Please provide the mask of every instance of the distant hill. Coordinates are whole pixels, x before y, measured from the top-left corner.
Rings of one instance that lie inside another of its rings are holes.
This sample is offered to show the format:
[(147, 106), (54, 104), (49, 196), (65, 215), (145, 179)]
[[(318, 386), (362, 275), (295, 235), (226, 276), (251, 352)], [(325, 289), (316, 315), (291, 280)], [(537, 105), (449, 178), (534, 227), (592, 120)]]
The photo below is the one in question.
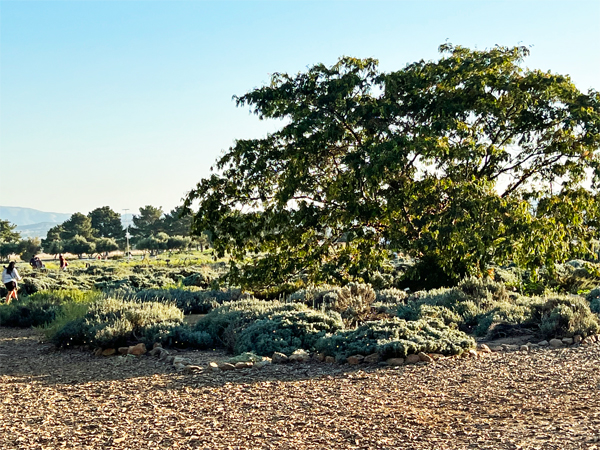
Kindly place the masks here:
[(36, 237), (41, 238), (45, 238), (49, 230), (58, 224), (55, 222), (41, 222), (41, 223), (19, 226), (16, 227), (15, 231), (19, 232), (22, 238), (34, 238)]
[(6, 220), (18, 226), (25, 226), (44, 223), (51, 223), (55, 224), (64, 222), (71, 217), (71, 214), (49, 212), (45, 212), (29, 208), (11, 207), (0, 206), (0, 219)]
[[(21, 238), (35, 238), (33, 237), (45, 238), (49, 229), (58, 224), (62, 223), (70, 218), (72, 214), (45, 212), (29, 208), (13, 207), (8, 207), (0, 206), (0, 219), (5, 220), (17, 225), (15, 231), (21, 232)], [(130, 213), (121, 215), (121, 220), (124, 228), (128, 225), (132, 225), (133, 214)]]

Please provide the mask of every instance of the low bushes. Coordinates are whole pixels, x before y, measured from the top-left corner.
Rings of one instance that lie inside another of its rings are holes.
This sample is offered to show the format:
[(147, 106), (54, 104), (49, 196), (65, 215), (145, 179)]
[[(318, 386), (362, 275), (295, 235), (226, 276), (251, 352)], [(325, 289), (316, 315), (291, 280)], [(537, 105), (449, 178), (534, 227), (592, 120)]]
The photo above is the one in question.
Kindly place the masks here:
[(206, 314), (212, 309), (226, 302), (237, 300), (241, 297), (241, 290), (229, 290), (225, 291), (213, 290), (202, 291), (195, 287), (188, 288), (164, 289), (148, 289), (137, 292), (131, 297), (143, 301), (155, 301), (160, 302), (173, 303), (186, 314)]
[(212, 338), (214, 342), (223, 346), (230, 351), (235, 351), (237, 341), (241, 332), (256, 320), (291, 311), (306, 311), (310, 309), (307, 306), (299, 303), (282, 303), (278, 301), (269, 301), (253, 299), (246, 299), (227, 303), (214, 309), (198, 321), (194, 330), (207, 332)]
[(255, 321), (240, 332), (234, 347), (235, 353), (249, 352), (264, 356), (270, 356), (275, 352), (281, 352), (289, 355), (298, 349), (313, 350), (317, 340), (327, 334), (343, 329), (343, 323), (340, 314), (331, 311), (327, 312), (309, 310), (305, 311), (289, 311), (269, 316)]
[(52, 336), (52, 340), (58, 347), (67, 347), (73, 345), (88, 345), (94, 347), (116, 347), (128, 345), (132, 341), (137, 341), (139, 336), (145, 335), (146, 330), (159, 323), (168, 322), (181, 324), (183, 317), (183, 313), (173, 305), (168, 305), (156, 302), (147, 302), (143, 303), (112, 298), (106, 298), (90, 305), (84, 316), (68, 322)]
[(368, 322), (354, 330), (342, 331), (323, 337), (316, 342), (316, 350), (340, 360), (356, 354), (366, 355), (378, 352), (383, 358), (402, 357), (420, 352), (437, 353), (446, 355), (459, 354), (466, 350), (475, 346), (475, 342), (473, 338), (460, 331), (445, 325), (442, 320), (433, 318), (414, 321), (407, 321), (395, 318), (394, 319), (372, 322)]
[(65, 306), (73, 303), (80, 304), (88, 303), (98, 298), (100, 294), (92, 291), (84, 292), (76, 290), (58, 290), (56, 291), (41, 291), (13, 302), (8, 305), (4, 304), (0, 306), (0, 326), (5, 326), (20, 327), (24, 328), (34, 326), (44, 326), (55, 320), (60, 316)]
[(449, 289), (444, 288), (425, 292), (418, 292), (409, 297), (406, 304), (398, 307), (397, 316), (406, 320), (418, 320), (424, 318), (438, 318), (448, 325), (453, 325), (464, 331), (480, 336), (497, 337), (497, 325), (501, 324), (530, 329), (541, 337), (570, 336), (577, 334), (584, 336), (597, 332), (599, 328), (597, 316), (591, 311), (590, 307), (582, 297), (555, 294), (547, 297), (527, 297), (516, 294), (509, 295), (502, 284), (487, 280), (473, 278), (462, 281), (457, 287)]

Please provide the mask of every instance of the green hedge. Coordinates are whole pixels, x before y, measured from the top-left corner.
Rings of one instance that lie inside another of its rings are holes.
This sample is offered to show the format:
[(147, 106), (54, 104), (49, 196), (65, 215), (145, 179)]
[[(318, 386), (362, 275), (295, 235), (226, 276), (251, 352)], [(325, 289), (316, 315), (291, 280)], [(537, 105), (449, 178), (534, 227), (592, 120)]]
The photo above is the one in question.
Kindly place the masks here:
[(135, 293), (130, 297), (145, 301), (153, 301), (171, 303), (175, 303), (178, 308), (182, 310), (184, 314), (206, 314), (212, 309), (226, 302), (238, 300), (241, 295), (241, 290), (229, 290), (225, 291), (215, 290), (200, 290), (196, 287), (167, 289), (146, 289)]

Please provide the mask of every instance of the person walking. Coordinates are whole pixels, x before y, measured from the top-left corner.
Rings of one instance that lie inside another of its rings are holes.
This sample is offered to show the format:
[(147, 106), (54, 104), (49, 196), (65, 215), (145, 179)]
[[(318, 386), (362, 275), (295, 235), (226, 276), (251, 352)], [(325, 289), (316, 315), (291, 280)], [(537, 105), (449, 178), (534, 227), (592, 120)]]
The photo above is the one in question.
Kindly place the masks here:
[(62, 271), (66, 270), (66, 268), (68, 265), (67, 261), (66, 260), (61, 253), (60, 255), (59, 253), (59, 257), (60, 269)]
[(5, 285), (8, 292), (6, 299), (6, 304), (10, 304), (11, 299), (13, 298), (18, 302), (17, 289), (17, 281), (20, 281), (22, 278), (15, 267), (15, 262), (11, 261), (2, 273), (2, 281)]

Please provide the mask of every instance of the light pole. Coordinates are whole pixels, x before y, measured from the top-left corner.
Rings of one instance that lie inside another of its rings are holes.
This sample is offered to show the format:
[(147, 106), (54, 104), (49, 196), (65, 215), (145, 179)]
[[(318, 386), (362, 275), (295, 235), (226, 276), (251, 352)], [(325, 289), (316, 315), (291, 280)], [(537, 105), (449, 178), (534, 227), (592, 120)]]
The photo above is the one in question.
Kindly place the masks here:
[[(129, 232), (129, 227), (128, 218), (127, 220), (127, 224), (125, 236), (126, 238), (126, 248), (128, 263), (130, 260), (131, 256), (129, 246), (129, 240), (131, 236)], [(129, 210), (130, 209), (128, 209), (124, 209), (126, 215)]]

